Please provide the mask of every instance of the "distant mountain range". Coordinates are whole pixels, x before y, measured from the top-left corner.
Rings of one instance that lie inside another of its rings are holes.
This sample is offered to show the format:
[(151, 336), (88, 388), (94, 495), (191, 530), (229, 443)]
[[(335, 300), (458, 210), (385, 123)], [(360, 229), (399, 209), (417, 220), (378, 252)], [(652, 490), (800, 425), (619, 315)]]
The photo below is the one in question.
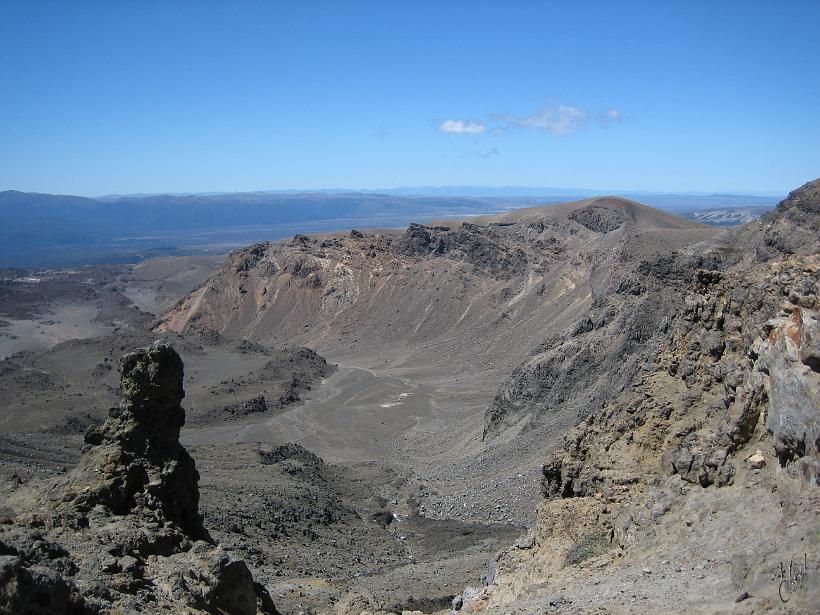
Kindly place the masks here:
[[(251, 243), (305, 233), (364, 227), (399, 227), (414, 222), (485, 214), (537, 204), (548, 204), (594, 196), (595, 191), (516, 187), (453, 186), (449, 187), (397, 188), (383, 193), (328, 191), (304, 192), (249, 192), (243, 193), (110, 196), (96, 198), (11, 191), (0, 192), (0, 267), (41, 267), (72, 266), (109, 262), (133, 262), (161, 254), (223, 253)], [(694, 212), (743, 208), (745, 213), (697, 217), (707, 223), (730, 225), (758, 215), (775, 204), (775, 197), (733, 195), (643, 194), (630, 196), (656, 207), (694, 218)]]
[(94, 197), (100, 200), (113, 200), (121, 198), (157, 196), (220, 196), (238, 194), (274, 195), (311, 194), (357, 194), (409, 196), (462, 197), (489, 197), (498, 198), (521, 197), (561, 197), (565, 200), (569, 197), (588, 198), (615, 194), (643, 201), (652, 197), (681, 197), (685, 199), (717, 199), (738, 200), (748, 203), (750, 199), (767, 203), (776, 202), (784, 195), (777, 194), (749, 195), (741, 193), (717, 193), (692, 191), (682, 192), (603, 190), (584, 188), (567, 188), (523, 186), (445, 185), (443, 186), (406, 186), (391, 188), (334, 188), (312, 189), (277, 189), (241, 192), (224, 192), (146, 193), (116, 194)]

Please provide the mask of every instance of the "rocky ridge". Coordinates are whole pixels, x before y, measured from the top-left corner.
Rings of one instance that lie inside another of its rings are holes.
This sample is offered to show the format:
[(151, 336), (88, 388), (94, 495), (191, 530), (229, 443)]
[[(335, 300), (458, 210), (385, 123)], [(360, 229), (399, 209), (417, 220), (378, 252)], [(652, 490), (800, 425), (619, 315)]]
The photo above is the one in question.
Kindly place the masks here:
[[(225, 264), (207, 282), (165, 314), (158, 322), (157, 331), (214, 331), (227, 337), (298, 343), (324, 352), (358, 347), (402, 347), (411, 342), (417, 349), (428, 343), (440, 345), (441, 352), (479, 364), (480, 368), (498, 367), (499, 355), (517, 365), (527, 354), (540, 333), (560, 331), (569, 319), (588, 309), (600, 286), (643, 253), (670, 252), (715, 235), (717, 230), (622, 199), (603, 198), (562, 205), (520, 210), (508, 214), (427, 225), (412, 224), (404, 231), (382, 230), (312, 237), (299, 235), (288, 241), (259, 244), (231, 254)], [(429, 365), (430, 356), (418, 359)]]
[[(603, 601), (608, 612), (627, 613), (648, 609), (666, 612), (811, 613), (820, 596), (817, 559), (820, 468), (820, 366), (818, 362), (820, 274), (820, 248), (815, 230), (820, 219), (819, 179), (795, 191), (764, 220), (726, 235), (708, 270), (699, 261), (678, 262), (687, 282), (677, 286), (670, 311), (652, 345), (642, 347), (641, 361), (623, 384), (564, 436), (564, 446), (543, 465), (543, 497), (533, 534), (522, 543), (504, 550), (491, 567), (498, 572), (487, 588), (467, 588), (461, 598), (466, 610), (511, 613), (546, 607), (550, 612), (593, 613)], [(545, 354), (561, 352), (569, 340), (594, 334), (596, 328), (583, 324), (552, 345), (502, 387), (500, 396), (536, 412), (550, 388), (538, 385), (538, 362)], [(783, 569), (794, 561), (807, 579), (800, 584), (783, 585)], [(632, 315), (634, 321), (646, 318), (644, 310)], [(742, 259), (735, 255), (736, 246), (744, 248)]]
[(0, 537), (0, 613), (100, 613), (115, 610), (159, 613), (173, 611), (244, 614), (276, 613), (268, 593), (255, 582), (248, 567), (212, 542), (199, 514), (198, 473), (193, 460), (179, 442), (179, 431), (186, 417), (180, 403), (183, 397), (183, 364), (178, 354), (165, 342), (156, 342), (149, 347), (124, 356), (120, 363), (122, 400), (102, 426), (89, 430), (78, 466), (69, 473), (46, 484), (21, 490), (4, 505)]
[(671, 322), (670, 307), (681, 300), (687, 273), (697, 267), (715, 263), (721, 257), (716, 250), (696, 255), (691, 251), (675, 252), (656, 260), (642, 260), (635, 268), (619, 267), (596, 292), (588, 314), (568, 328), (545, 339), (525, 362), (513, 371), (500, 387), (485, 414), (484, 440), (494, 441), (500, 437), (511, 438), (521, 431), (538, 426), (575, 424), (595, 408), (600, 408), (628, 388), (641, 369), (650, 362), (669, 333)]

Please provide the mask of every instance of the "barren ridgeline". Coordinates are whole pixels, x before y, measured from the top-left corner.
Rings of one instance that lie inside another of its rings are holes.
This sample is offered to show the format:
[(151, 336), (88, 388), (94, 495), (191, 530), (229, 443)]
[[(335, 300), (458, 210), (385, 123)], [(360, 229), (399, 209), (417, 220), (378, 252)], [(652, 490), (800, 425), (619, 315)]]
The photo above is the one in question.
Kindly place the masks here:
[[(104, 336), (11, 356), (0, 364), (5, 408), (2, 597), (21, 613), (37, 590), (48, 598), (53, 612), (196, 610), (235, 613), (262, 611), (340, 613), (484, 611), (502, 613), (561, 612), (782, 612), (809, 612), (818, 599), (818, 270), (820, 203), (817, 180), (796, 191), (763, 219), (726, 232), (614, 197), (391, 230), (361, 230), (258, 244), (233, 253), (211, 275), (148, 326), (145, 315)], [(159, 336), (167, 340), (121, 359), (121, 404), (99, 425), (118, 392), (114, 364), (126, 352)], [(152, 302), (130, 276), (123, 295), (158, 313), (169, 301)], [(788, 603), (781, 601), (781, 563), (805, 562), (806, 573), (786, 584)], [(83, 454), (76, 435), (90, 425)], [(185, 386), (187, 425), (180, 404)]]

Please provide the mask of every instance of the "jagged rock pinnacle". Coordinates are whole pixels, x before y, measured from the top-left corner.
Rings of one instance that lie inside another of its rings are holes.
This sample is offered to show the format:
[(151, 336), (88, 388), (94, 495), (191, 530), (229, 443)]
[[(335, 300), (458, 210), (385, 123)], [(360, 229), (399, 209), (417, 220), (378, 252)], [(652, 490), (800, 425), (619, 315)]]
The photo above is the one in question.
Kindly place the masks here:
[(149, 347), (124, 356), (120, 362), (122, 400), (118, 407), (112, 408), (109, 417), (101, 427), (90, 429), (86, 436), (87, 447), (73, 478), (67, 486), (64, 500), (73, 501), (87, 509), (102, 503), (116, 514), (124, 514), (139, 510), (161, 514), (166, 520), (175, 522), (191, 538), (207, 538), (198, 511), (199, 494), (198, 485), (199, 476), (193, 460), (179, 442), (179, 431), (185, 420), (185, 413), (180, 404), (184, 396), (183, 383), (183, 363), (176, 351), (165, 341), (156, 341)]
[(185, 421), (185, 413), (180, 404), (185, 395), (183, 387), (183, 362), (176, 352), (166, 341), (158, 340), (148, 347), (126, 355), (120, 361), (118, 369), (121, 375), (120, 385), (122, 400), (117, 408), (111, 410), (109, 419), (101, 428), (89, 431), (85, 440), (90, 444), (99, 444), (103, 442), (118, 442), (133, 452), (157, 455), (171, 451), (178, 446), (179, 432)]
[(180, 428), (185, 421), (182, 359), (167, 342), (158, 341), (123, 357), (119, 364), (122, 400), (102, 426), (89, 430), (78, 467), (30, 500), (23, 498), (19, 503), (38, 502), (0, 532), (0, 615), (23, 613), (51, 613), (67, 615), (96, 615), (102, 612), (203, 612), (236, 615), (277, 614), (266, 588), (255, 583), (249, 568), (212, 541), (199, 516), (199, 476), (193, 460), (179, 441)]

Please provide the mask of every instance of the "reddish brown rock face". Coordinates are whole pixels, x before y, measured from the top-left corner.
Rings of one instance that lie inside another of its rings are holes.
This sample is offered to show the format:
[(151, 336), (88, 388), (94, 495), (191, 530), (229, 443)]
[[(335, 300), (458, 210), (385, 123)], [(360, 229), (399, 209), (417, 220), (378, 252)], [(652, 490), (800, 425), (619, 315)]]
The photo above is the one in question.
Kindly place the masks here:
[[(791, 296), (795, 301), (786, 304), (780, 315), (767, 323), (768, 335), (760, 340), (754, 349), (759, 356), (758, 364), (764, 374), (770, 403), (766, 421), (767, 427), (774, 437), (775, 452), (783, 465), (798, 460), (803, 468), (803, 474), (813, 482), (820, 483), (820, 382), (820, 369), (815, 357), (820, 336), (818, 311), (798, 306), (800, 296)], [(815, 267), (814, 274), (819, 273)]]

